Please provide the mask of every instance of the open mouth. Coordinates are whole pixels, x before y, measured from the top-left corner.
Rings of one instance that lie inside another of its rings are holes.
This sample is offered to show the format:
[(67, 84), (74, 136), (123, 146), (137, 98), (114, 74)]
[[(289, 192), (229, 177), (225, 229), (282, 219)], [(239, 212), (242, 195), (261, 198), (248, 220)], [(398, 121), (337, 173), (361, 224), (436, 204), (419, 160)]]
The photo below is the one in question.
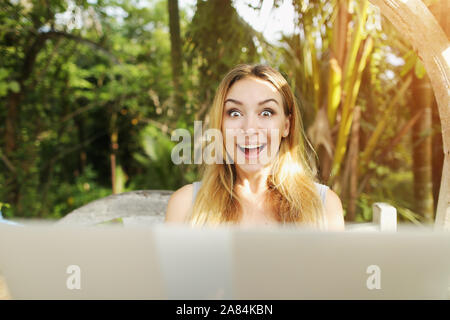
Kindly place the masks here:
[(259, 145), (248, 145), (244, 146), (238, 145), (238, 148), (244, 153), (247, 158), (253, 157), (257, 157), (266, 146), (268, 144), (261, 144)]

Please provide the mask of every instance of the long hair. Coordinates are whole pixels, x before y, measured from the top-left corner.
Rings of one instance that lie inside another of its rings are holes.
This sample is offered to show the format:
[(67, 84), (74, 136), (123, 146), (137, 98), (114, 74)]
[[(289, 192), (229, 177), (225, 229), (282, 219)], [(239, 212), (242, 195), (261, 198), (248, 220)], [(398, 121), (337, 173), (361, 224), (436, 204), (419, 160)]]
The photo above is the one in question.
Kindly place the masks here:
[[(290, 117), (290, 125), (288, 137), (282, 138), (278, 154), (272, 164), (272, 170), (267, 179), (268, 193), (265, 203), (277, 213), (276, 217), (280, 224), (293, 223), (297, 225), (306, 226), (321, 230), (326, 228), (322, 203), (315, 184), (317, 172), (315, 166), (311, 165), (305, 149), (305, 141), (309, 143), (305, 136), (300, 111), (293, 94), (285, 78), (277, 71), (269, 66), (242, 64), (232, 69), (223, 79), (218, 88), (211, 108), (208, 115), (209, 121), (209, 129), (216, 129), (221, 131), (224, 102), (230, 88), (237, 81), (249, 77), (254, 77), (268, 81), (276, 88), (283, 98), (283, 106), (285, 115)], [(236, 171), (235, 164), (225, 161), (226, 153), (225, 146), (223, 142), (217, 147), (222, 148), (223, 163), (206, 164), (202, 162), (201, 173), (202, 186), (199, 190), (190, 215), (187, 220), (193, 226), (228, 224), (236, 224), (239, 220), (242, 206), (240, 200), (235, 191)]]

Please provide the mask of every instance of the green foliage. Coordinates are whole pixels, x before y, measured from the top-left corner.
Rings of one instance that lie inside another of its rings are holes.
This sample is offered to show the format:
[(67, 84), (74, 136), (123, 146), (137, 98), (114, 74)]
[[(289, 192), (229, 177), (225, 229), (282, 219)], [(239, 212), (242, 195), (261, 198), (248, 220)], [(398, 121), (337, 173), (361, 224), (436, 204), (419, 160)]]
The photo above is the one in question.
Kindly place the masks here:
[(198, 99), (203, 103), (211, 102), (218, 85), (221, 79), (231, 68), (240, 63), (254, 63), (257, 58), (257, 54), (254, 39), (257, 34), (238, 14), (230, 1), (198, 1), (196, 11), (187, 31), (186, 36), (187, 63), (197, 66), (199, 74), (199, 78), (198, 89), (199, 87)]
[(400, 75), (404, 76), (409, 73), (412, 69), (414, 69), (414, 73), (417, 78), (421, 79), (425, 76), (426, 72), (425, 68), (422, 62), (417, 55), (413, 50), (409, 50), (404, 56), (405, 64), (402, 69)]
[(358, 199), (357, 201), (357, 205), (359, 208), (359, 212), (356, 216), (355, 218), (355, 222), (365, 222), (372, 221), (372, 207), (373, 199), (368, 194), (362, 193)]
[[(126, 190), (127, 176), (132, 178), (142, 169), (132, 155), (140, 150), (139, 133), (144, 120), (151, 118), (163, 122), (165, 115), (155, 111), (172, 95), (170, 67), (170, 44), (167, 27), (168, 18), (166, 0), (151, 1), (150, 7), (139, 6), (137, 1), (97, 1), (95, 5), (84, 1), (76, 1), (70, 5), (65, 1), (53, 0), (41, 6), (40, 1), (2, 3), (0, 10), (0, 105), (10, 106), (16, 93), (20, 103), (16, 121), (8, 117), (7, 108), (0, 108), (0, 122), (14, 121), (14, 136), (5, 136), (5, 127), (0, 127), (0, 145), (6, 145), (6, 140), (13, 141), (14, 150), (4, 154), (15, 170), (3, 166), (5, 162), (0, 162), (0, 199), (11, 204), (11, 208), (7, 209), (9, 216), (23, 216), (60, 217), (85, 203), (110, 193), (111, 185), (109, 156), (111, 151), (110, 136), (116, 132), (119, 138), (119, 144), (116, 174), (119, 189)], [(68, 9), (84, 15), (82, 25), (73, 24), (73, 20), (63, 23), (56, 16)], [(166, 188), (173, 189), (179, 185), (169, 184)], [(150, 189), (151, 185), (143, 184), (141, 188)], [(83, 186), (91, 186), (88, 193)], [(150, 90), (157, 99), (151, 99)], [(121, 12), (122, 19), (114, 12)]]
[(170, 189), (175, 185), (183, 184), (187, 181), (191, 182), (194, 180), (192, 174), (192, 169), (186, 171), (182, 170), (182, 166), (176, 165), (172, 162), (171, 157), (172, 149), (178, 142), (171, 141), (170, 137), (162, 133), (154, 127), (150, 125), (143, 128), (140, 134), (140, 139), (143, 152), (137, 152), (133, 154), (134, 159), (140, 164), (143, 169), (143, 173), (134, 179), (132, 183), (132, 189), (141, 189), (144, 185), (149, 189)]
[[(267, 63), (281, 70), (291, 83), (301, 101), (303, 121), (306, 128), (314, 120), (316, 110), (326, 102), (334, 1), (294, 1), (299, 34), (295, 36), (286, 35), (281, 46), (271, 45), (239, 16), (231, 1), (197, 1), (191, 22), (185, 11), (179, 12), (183, 50), (183, 83), (185, 108), (174, 107), (168, 9), (166, 0), (88, 0), (12, 1), (0, 2), (0, 208), (6, 217), (28, 217), (59, 218), (89, 202), (111, 194), (111, 153), (116, 155), (116, 185), (119, 192), (141, 189), (175, 189), (198, 179), (198, 165), (174, 165), (171, 159), (172, 148), (178, 143), (170, 140), (171, 130), (183, 127), (193, 133), (193, 120), (204, 119), (219, 83), (226, 72), (239, 63)], [(401, 76), (413, 70), (419, 78), (424, 75), (423, 65), (410, 48), (397, 40), (394, 32), (383, 24), (384, 34), (369, 27), (374, 40), (373, 50), (362, 78), (361, 89), (356, 104), (363, 108), (361, 145), (365, 143), (382, 115), (382, 107), (390, 101), (401, 83)], [(415, 222), (421, 221), (411, 209), (411, 177), (407, 173), (411, 165), (411, 156), (403, 143), (385, 157), (382, 167), (376, 160), (382, 155), (374, 154), (373, 177), (358, 201), (358, 221), (371, 220), (371, 204), (376, 201), (384, 201), (395, 205), (402, 219)], [(379, 143), (384, 146), (396, 134), (399, 124), (410, 115), (407, 108), (397, 108)], [(392, 66), (387, 61), (388, 54), (395, 54), (405, 59), (405, 66)], [(282, 0), (275, 0), (274, 9), (282, 5)], [(394, 78), (386, 77), (387, 72), (393, 72)], [(369, 19), (368, 26), (378, 23)], [(262, 1), (255, 7), (261, 10)], [(400, 103), (406, 105), (406, 97)]]
[(20, 89), (19, 84), (17, 81), (7, 81), (10, 72), (6, 69), (4, 68), (0, 68), (0, 98), (6, 96), (8, 92), (8, 90), (10, 90), (15, 93), (19, 92)]
[(421, 225), (421, 216), (413, 210), (411, 200), (413, 199), (412, 188), (413, 179), (411, 170), (404, 170), (394, 171), (389, 167), (371, 162), (369, 167), (374, 170), (375, 176), (371, 179), (366, 192), (362, 193), (358, 199), (357, 208), (358, 206), (357, 214), (355, 220), (357, 222), (365, 222), (372, 221), (372, 204), (376, 202), (384, 202), (393, 206), (397, 209), (398, 219), (399, 222), (409, 222), (417, 225)]
[(106, 196), (111, 195), (111, 188), (102, 186), (96, 183), (97, 178), (97, 174), (91, 166), (87, 166), (82, 174), (75, 179), (74, 183), (62, 182), (52, 185), (51, 190), (49, 193), (49, 202), (55, 204), (49, 211), (42, 214), (43, 217), (53, 219), (57, 219), (62, 217), (67, 213), (78, 208), (87, 203)]

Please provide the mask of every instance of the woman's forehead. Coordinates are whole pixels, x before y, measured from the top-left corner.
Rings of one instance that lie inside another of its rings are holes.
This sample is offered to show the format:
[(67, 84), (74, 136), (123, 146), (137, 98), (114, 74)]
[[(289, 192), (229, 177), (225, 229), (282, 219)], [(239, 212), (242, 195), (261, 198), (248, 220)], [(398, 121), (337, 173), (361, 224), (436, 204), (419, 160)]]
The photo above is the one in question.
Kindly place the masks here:
[(246, 77), (235, 82), (227, 92), (226, 99), (232, 99), (239, 100), (239, 98), (244, 99), (250, 99), (265, 100), (271, 98), (275, 99), (279, 102), (283, 101), (281, 95), (275, 86), (269, 81), (262, 79), (254, 77)]

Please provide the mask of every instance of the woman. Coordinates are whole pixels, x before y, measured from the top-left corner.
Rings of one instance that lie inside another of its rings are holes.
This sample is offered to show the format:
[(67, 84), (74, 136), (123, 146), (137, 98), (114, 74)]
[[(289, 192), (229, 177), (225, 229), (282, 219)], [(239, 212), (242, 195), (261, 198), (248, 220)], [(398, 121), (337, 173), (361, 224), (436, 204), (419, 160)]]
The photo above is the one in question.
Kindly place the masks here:
[(225, 142), (214, 141), (220, 145), (218, 150), (223, 150), (223, 161), (202, 166), (202, 180), (185, 186), (175, 191), (169, 200), (165, 222), (188, 223), (192, 225), (215, 225), (227, 223), (248, 226), (278, 224), (294, 224), (311, 227), (321, 230), (344, 230), (344, 224), (342, 204), (336, 193), (324, 185), (315, 182), (315, 174), (309, 165), (306, 155), (300, 111), (288, 83), (279, 72), (268, 66), (246, 64), (237, 66), (226, 75), (219, 86), (209, 113), (210, 128), (219, 129)]

